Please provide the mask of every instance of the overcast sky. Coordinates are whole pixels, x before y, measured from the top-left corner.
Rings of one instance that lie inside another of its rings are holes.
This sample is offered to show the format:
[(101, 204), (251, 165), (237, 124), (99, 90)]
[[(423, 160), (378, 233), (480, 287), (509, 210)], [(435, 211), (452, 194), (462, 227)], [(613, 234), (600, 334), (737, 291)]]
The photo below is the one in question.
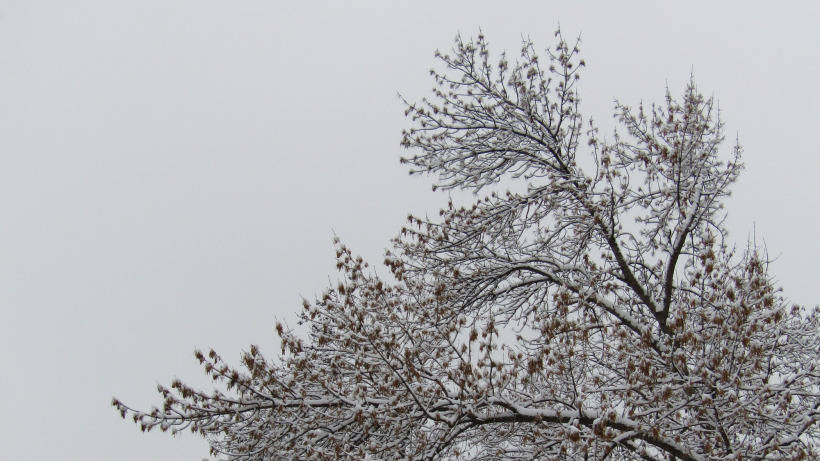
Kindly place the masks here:
[(208, 455), (206, 442), (192, 435), (143, 434), (109, 407), (112, 395), (145, 410), (160, 401), (154, 387), (178, 377), (207, 386), (192, 355), (193, 349), (213, 347), (234, 364), (250, 343), (276, 354), (275, 321), (292, 321), (302, 296), (311, 298), (335, 278), (332, 239), (334, 232), (365, 258), (377, 262), (409, 212), (435, 215), (447, 195), (431, 193), (427, 178), (409, 178), (399, 162), (401, 129), (407, 126), (397, 92), (412, 100), (428, 95), (434, 50), (448, 50), (456, 33), (471, 37), (481, 28), (495, 49), (517, 52), (522, 34), (544, 49), (559, 23), (567, 37), (582, 36), (582, 53), (587, 65), (580, 87), (583, 110), (595, 117), (604, 132), (611, 132), (613, 97), (630, 104), (662, 100), (666, 87), (679, 94), (693, 72), (701, 91), (718, 98), (728, 132), (727, 155), (736, 134), (745, 148), (746, 169), (729, 204), (729, 227), (740, 246), (754, 232), (777, 259), (771, 270), (793, 302), (817, 304), (820, 219), (817, 132), (820, 122), (819, 2), (677, 2), (672, 10), (657, 2), (403, 2), (153, 1), (68, 1), (4, 0), (0, 8), (0, 394), (0, 451), (7, 460), (199, 460)]

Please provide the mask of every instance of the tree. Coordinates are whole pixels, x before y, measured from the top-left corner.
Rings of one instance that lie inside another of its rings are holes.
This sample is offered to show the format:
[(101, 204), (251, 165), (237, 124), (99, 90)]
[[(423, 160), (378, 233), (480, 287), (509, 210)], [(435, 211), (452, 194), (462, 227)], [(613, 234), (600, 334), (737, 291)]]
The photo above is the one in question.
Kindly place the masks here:
[[(385, 280), (337, 240), (337, 259), (344, 279), (299, 314), (308, 331), (304, 338), (278, 324), (282, 356), (267, 360), (253, 345), (236, 368), (224, 362), (214, 351), (195, 355), (221, 389), (203, 393), (178, 380), (160, 389), (164, 404), (148, 412), (136, 411), (115, 399), (113, 405), (145, 430), (191, 430), (208, 438), (213, 452), (247, 460), (297, 459), (608, 459), (617, 460), (818, 459), (820, 392), (818, 311), (789, 305), (772, 282), (764, 252), (752, 245), (738, 252), (727, 242), (723, 204), (742, 169), (739, 144), (726, 157), (719, 153), (724, 128), (713, 100), (702, 96), (691, 81), (679, 101), (667, 93), (664, 104), (634, 109), (617, 102), (615, 112), (622, 129), (608, 142), (581, 116), (576, 88), (583, 62), (560, 34), (543, 65), (528, 41), (515, 64), (503, 55), (493, 67), (485, 39), (456, 40), (452, 55), (437, 55), (445, 70), (431, 72), (436, 83), (433, 98), (406, 107), (414, 126), (404, 133), (403, 145), (418, 154), (404, 159), (413, 173), (437, 174), (436, 188), (472, 190), (478, 198), (470, 208), (448, 204), (437, 219), (411, 218), (384, 258), (392, 275)], [(500, 185), (520, 191), (498, 193)]]

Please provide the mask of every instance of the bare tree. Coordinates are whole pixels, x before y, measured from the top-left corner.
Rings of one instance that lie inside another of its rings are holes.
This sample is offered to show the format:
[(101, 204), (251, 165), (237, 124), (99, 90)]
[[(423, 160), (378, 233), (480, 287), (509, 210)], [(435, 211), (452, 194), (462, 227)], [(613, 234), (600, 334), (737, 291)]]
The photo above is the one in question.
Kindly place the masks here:
[[(301, 318), (310, 332), (303, 338), (280, 326), (282, 356), (267, 360), (253, 346), (236, 369), (212, 352), (195, 354), (222, 390), (203, 392), (176, 381), (161, 390), (163, 405), (145, 413), (113, 401), (123, 417), (131, 415), (142, 429), (191, 430), (208, 438), (213, 451), (233, 459), (449, 459), (582, 459), (643, 460), (818, 459), (820, 391), (818, 311), (788, 305), (768, 275), (766, 257), (754, 246), (735, 252), (726, 240), (723, 205), (742, 168), (739, 145), (722, 157), (723, 126), (713, 100), (702, 96), (691, 81), (680, 100), (667, 94), (664, 104), (635, 108), (616, 103), (616, 116), (622, 128), (612, 141), (604, 140), (578, 111), (579, 50), (559, 36), (543, 63), (527, 41), (517, 62), (491, 65), (485, 39), (457, 40), (452, 54), (438, 56), (444, 70), (432, 73), (436, 83), (433, 98), (406, 107), (414, 126), (404, 133), (403, 145), (417, 154), (404, 160), (413, 172), (437, 175), (436, 188), (473, 190), (478, 198), (470, 208), (448, 205), (435, 220), (411, 218), (385, 257), (392, 276), (386, 281), (337, 241), (337, 257), (344, 280), (313, 303), (305, 303)], [(522, 192), (497, 193), (499, 180)]]

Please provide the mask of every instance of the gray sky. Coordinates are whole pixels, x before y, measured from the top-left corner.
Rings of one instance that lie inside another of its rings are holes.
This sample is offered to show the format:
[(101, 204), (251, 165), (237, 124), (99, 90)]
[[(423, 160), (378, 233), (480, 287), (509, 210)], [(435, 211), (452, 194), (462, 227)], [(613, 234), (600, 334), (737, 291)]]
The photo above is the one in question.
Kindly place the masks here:
[(583, 108), (609, 133), (614, 96), (629, 104), (662, 100), (666, 86), (679, 94), (693, 72), (701, 90), (719, 99), (729, 138), (741, 137), (747, 168), (729, 204), (729, 227), (740, 246), (753, 230), (777, 260), (772, 269), (790, 299), (803, 304), (817, 304), (820, 215), (816, 131), (820, 123), (818, 2), (678, 2), (672, 10), (649, 2), (432, 2), (124, 1), (67, 1), (5, 0), (0, 8), (0, 347), (3, 369), (0, 381), (0, 444), (5, 460), (199, 460), (208, 455), (205, 442), (191, 435), (142, 434), (108, 405), (112, 395), (143, 409), (159, 402), (154, 385), (178, 377), (207, 386), (191, 353), (194, 348), (214, 347), (231, 363), (253, 342), (273, 356), (279, 347), (273, 329), (277, 319), (292, 320), (303, 296), (311, 298), (334, 279), (332, 232), (373, 263), (410, 213), (434, 215), (447, 196), (430, 192), (427, 179), (409, 177), (398, 162), (400, 131), (406, 124), (397, 91), (412, 100), (429, 94), (434, 49), (449, 50), (454, 34), (475, 35), (481, 27), (495, 49), (516, 53), (523, 33), (544, 49), (559, 22), (568, 37), (581, 34), (586, 71), (580, 85)]

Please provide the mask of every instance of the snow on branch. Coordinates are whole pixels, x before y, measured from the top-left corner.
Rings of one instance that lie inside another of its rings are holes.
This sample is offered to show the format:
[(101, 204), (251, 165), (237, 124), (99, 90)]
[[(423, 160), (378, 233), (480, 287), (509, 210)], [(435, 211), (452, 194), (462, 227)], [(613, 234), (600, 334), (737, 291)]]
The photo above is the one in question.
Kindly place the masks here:
[[(228, 365), (214, 352), (195, 354), (217, 388), (206, 393), (178, 381), (159, 389), (163, 403), (149, 412), (137, 411), (114, 399), (113, 406), (144, 430), (193, 431), (208, 439), (213, 452), (237, 460), (305, 459), (441, 460), (555, 459), (664, 460), (817, 459), (820, 455), (820, 376), (818, 311), (789, 305), (773, 282), (764, 256), (754, 246), (739, 254), (727, 244), (724, 203), (742, 170), (739, 145), (722, 152), (723, 125), (713, 99), (703, 97), (691, 80), (680, 100), (667, 93), (662, 104), (634, 109), (618, 101), (614, 111), (621, 128), (613, 140), (600, 139), (593, 124), (586, 129), (579, 107), (580, 50), (558, 34), (557, 44), (540, 59), (532, 43), (524, 41), (519, 59), (491, 64), (487, 39), (466, 40), (458, 36), (451, 54), (437, 54), (442, 68), (431, 73), (437, 87), (430, 98), (406, 105), (411, 127), (404, 132), (403, 145), (413, 153), (404, 159), (412, 173), (432, 174), (438, 187), (469, 189), (478, 195), (471, 207), (446, 206), (436, 219), (411, 217), (384, 256), (391, 280), (384, 279), (337, 240), (336, 251), (342, 281), (313, 302), (305, 302), (299, 319), (308, 330), (303, 337), (280, 325), (281, 355), (266, 359), (255, 346), (243, 355), (240, 367)], [(487, 192), (501, 181), (518, 184), (517, 192)], [(587, 173), (575, 160), (583, 157), (595, 170)]]

